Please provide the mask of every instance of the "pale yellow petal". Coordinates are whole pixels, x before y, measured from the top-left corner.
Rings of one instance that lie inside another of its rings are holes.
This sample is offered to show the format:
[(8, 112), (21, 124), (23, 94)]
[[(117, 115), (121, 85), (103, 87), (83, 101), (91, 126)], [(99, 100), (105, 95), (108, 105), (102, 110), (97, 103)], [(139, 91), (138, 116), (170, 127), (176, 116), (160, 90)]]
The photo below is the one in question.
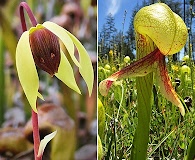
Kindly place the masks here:
[(38, 92), (37, 96), (41, 99), (44, 100), (43, 96)]
[(26, 96), (32, 108), (37, 113), (36, 104), (38, 93), (39, 81), (37, 72), (34, 61), (31, 51), (29, 41), (29, 32), (27, 31), (25, 32), (24, 32), (19, 40), (16, 50), (16, 65), (18, 73), (18, 76), (23, 89)]
[(81, 93), (77, 85), (74, 77), (74, 73), (72, 68), (64, 53), (63, 52), (62, 50), (61, 52), (61, 59), (60, 64), (58, 69), (58, 73), (55, 74), (55, 76), (68, 86), (68, 87), (72, 89), (78, 93), (80, 94)]
[(87, 52), (83, 46), (77, 38), (69, 32), (67, 31), (66, 31), (71, 38), (75, 45), (78, 50), (79, 54), (79, 58), (80, 64), (79, 71), (86, 83), (88, 88), (89, 94), (91, 95), (93, 87), (94, 79), (94, 74), (92, 65), (91, 60)]
[(65, 46), (71, 57), (74, 63), (79, 67), (80, 65), (76, 58), (75, 59), (74, 52), (74, 45), (72, 41), (66, 32), (66, 30), (58, 25), (52, 22), (46, 21), (48, 22), (43, 23), (43, 26), (52, 32), (61, 39), (61, 40)]
[(39, 156), (43, 155), (44, 150), (46, 146), (49, 142), (50, 141), (54, 138), (57, 133), (57, 130), (48, 135), (44, 137), (45, 138), (41, 140), (38, 153), (37, 157), (41, 157)]

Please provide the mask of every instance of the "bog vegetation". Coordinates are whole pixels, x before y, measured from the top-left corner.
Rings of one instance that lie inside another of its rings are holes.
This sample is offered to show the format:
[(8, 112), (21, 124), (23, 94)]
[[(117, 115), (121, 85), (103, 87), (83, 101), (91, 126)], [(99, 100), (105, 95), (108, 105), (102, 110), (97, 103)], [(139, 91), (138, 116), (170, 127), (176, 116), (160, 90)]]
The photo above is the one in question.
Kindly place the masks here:
[[(194, 57), (194, 35), (192, 27), (193, 9), (193, 1), (185, 5), (188, 10), (188, 14), (179, 13), (182, 18), (185, 15), (186, 24), (189, 28), (189, 36), (185, 47), (184, 48), (184, 55), (179, 54), (166, 58), (166, 63), (172, 83), (175, 89), (186, 109), (186, 115), (182, 117), (177, 107), (176, 107), (162, 96), (159, 91), (159, 87), (155, 84), (153, 86), (153, 98), (149, 135), (149, 142), (147, 152), (147, 158), (176, 159), (184, 159), (188, 153), (192, 143), (191, 142), (195, 134), (194, 126), (195, 122), (194, 100), (195, 96)], [(99, 127), (98, 132), (103, 149), (102, 154), (105, 159), (130, 159), (133, 146), (132, 146), (138, 121), (137, 114), (137, 92), (135, 78), (130, 77), (125, 79), (115, 82), (113, 86), (106, 97), (99, 95), (100, 100), (98, 105)], [(112, 15), (108, 15), (106, 24), (103, 27), (100, 33), (99, 38), (98, 74), (98, 83), (105, 79), (117, 71), (135, 61), (135, 44), (134, 33), (131, 20), (128, 31), (125, 34), (123, 30), (118, 32), (114, 25), (114, 19)], [(170, 4), (171, 7), (175, 3), (175, 13), (179, 7), (183, 7), (181, 3), (175, 1)], [(126, 12), (125, 11), (123, 23), (125, 23), (126, 17), (125, 18)], [(138, 6), (133, 13), (137, 11), (140, 6)], [(109, 26), (112, 29), (108, 31)]]

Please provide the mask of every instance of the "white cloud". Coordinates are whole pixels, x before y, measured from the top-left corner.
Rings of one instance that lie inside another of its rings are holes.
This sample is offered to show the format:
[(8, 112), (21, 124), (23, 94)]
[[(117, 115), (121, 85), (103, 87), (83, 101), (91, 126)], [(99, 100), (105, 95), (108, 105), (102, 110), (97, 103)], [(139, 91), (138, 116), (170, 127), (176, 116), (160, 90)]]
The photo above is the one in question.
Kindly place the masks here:
[(119, 9), (121, 4), (121, 0), (108, 0), (107, 3), (108, 1), (107, 5), (108, 7), (107, 14), (111, 13), (113, 16), (117, 13)]

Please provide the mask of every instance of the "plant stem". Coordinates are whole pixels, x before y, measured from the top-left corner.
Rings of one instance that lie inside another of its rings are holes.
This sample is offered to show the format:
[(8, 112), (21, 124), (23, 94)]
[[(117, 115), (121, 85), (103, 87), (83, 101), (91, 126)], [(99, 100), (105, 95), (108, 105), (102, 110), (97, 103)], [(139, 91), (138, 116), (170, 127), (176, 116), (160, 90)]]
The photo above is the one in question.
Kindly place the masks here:
[[(152, 102), (152, 98), (153, 78), (153, 73), (149, 73), (149, 74), (143, 77), (137, 77), (136, 80), (136, 84), (138, 96), (138, 107), (137, 105), (138, 111), (138, 123), (135, 134), (134, 138), (132, 151), (131, 154), (131, 160), (142, 160), (146, 159), (147, 154), (147, 150), (149, 139), (150, 120), (151, 114)], [(137, 59), (139, 59), (145, 56), (149, 53), (153, 51), (156, 47), (151, 39), (148, 37), (140, 36), (137, 32), (136, 39), (137, 45), (136, 49), (137, 55)]]
[(39, 126), (38, 128), (38, 114), (32, 110), (32, 119), (33, 133), (34, 147), (34, 156), (35, 160), (41, 160), (42, 158), (42, 156), (38, 157), (37, 158), (38, 152), (38, 151), (40, 143)]
[(27, 29), (24, 15), (24, 9), (25, 9), (29, 17), (31, 22), (34, 27), (37, 25), (37, 22), (31, 10), (26, 2), (21, 2), (19, 6), (20, 18), (23, 31), (24, 33)]
[[(32, 120), (33, 132), (34, 148), (34, 159), (37, 160), (42, 160), (42, 156), (38, 157), (37, 158), (40, 142), (40, 138), (38, 122), (38, 114), (32, 110)], [(24, 13), (24, 9), (25, 9), (30, 19), (33, 26), (35, 27), (37, 24), (37, 22), (31, 10), (26, 2), (21, 2), (19, 6), (20, 18), (23, 31), (23, 32), (27, 31), (26, 21), (25, 20)]]

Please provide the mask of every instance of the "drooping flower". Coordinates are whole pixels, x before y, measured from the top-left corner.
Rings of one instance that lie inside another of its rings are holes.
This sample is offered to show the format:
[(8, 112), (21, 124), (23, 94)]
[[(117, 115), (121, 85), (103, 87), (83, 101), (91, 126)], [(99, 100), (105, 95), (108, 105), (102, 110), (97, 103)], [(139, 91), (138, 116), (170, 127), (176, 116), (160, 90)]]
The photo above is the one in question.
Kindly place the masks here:
[[(42, 24), (37, 24), (36, 27), (32, 27), (27, 31), (24, 32), (20, 38), (16, 50), (16, 65), (18, 73), (19, 79), (23, 88), (25, 94), (33, 110), (37, 113), (36, 105), (37, 97), (43, 98), (41, 94), (38, 91), (39, 85), (39, 81), (36, 66), (47, 72), (52, 76), (54, 75), (63, 82), (69, 87), (78, 93), (81, 93), (76, 83), (73, 70), (68, 60), (60, 47), (59, 40), (61, 40), (66, 48), (72, 60), (79, 69), (79, 71), (86, 83), (88, 88), (89, 94), (91, 94), (93, 85), (93, 70), (90, 58), (83, 46), (76, 37), (69, 32), (63, 28), (54, 23), (48, 21)], [(76, 58), (74, 54), (75, 52), (75, 45), (77, 49), (79, 54), (79, 62)]]
[(157, 3), (152, 5), (144, 7), (137, 12), (134, 19), (134, 25), (136, 33), (136, 39), (137, 43), (136, 49), (139, 50), (139, 53), (145, 55), (148, 50), (151, 50), (151, 46), (155, 46), (153, 51), (145, 56), (138, 56), (140, 57), (144, 57), (118, 71), (113, 74), (104, 80), (99, 84), (99, 90), (102, 95), (106, 96), (110, 88), (115, 81), (122, 78), (133, 77), (139, 77), (144, 76), (152, 72), (156, 73), (155, 76), (156, 80), (160, 87), (160, 90), (162, 94), (167, 100), (171, 101), (174, 105), (178, 106), (181, 113), (183, 115), (185, 114), (185, 110), (173, 87), (166, 68), (165, 57), (166, 55), (170, 55), (174, 54), (178, 52), (182, 49), (186, 42), (187, 36), (187, 28), (185, 24), (182, 19), (169, 8), (166, 4), (162, 3)]
[[(42, 95), (38, 91), (39, 85), (39, 81), (36, 66), (50, 74), (51, 76), (55, 76), (63, 82), (69, 87), (79, 93), (81, 93), (76, 83), (74, 76), (73, 70), (68, 60), (60, 47), (60, 40), (64, 45), (72, 60), (78, 67), (81, 75), (85, 81), (88, 88), (89, 94), (91, 94), (94, 79), (93, 74), (93, 70), (91, 61), (85, 49), (75, 36), (66, 30), (54, 23), (50, 22), (46, 22), (42, 24), (38, 24), (31, 10), (26, 2), (21, 2), (19, 6), (20, 17), (23, 33), (19, 40), (16, 50), (16, 66), (18, 74), (19, 79), (23, 88), (25, 94), (32, 108), (32, 126), (33, 130), (34, 152), (34, 156), (35, 160), (41, 160), (45, 148), (48, 142), (56, 135), (57, 131), (54, 132), (48, 135), (40, 142), (40, 137), (39, 133), (37, 107), (37, 97), (43, 99)], [(27, 28), (24, 13), (24, 8), (27, 13), (33, 26), (28, 31)], [(79, 62), (74, 55), (74, 49), (75, 45), (79, 54)]]

